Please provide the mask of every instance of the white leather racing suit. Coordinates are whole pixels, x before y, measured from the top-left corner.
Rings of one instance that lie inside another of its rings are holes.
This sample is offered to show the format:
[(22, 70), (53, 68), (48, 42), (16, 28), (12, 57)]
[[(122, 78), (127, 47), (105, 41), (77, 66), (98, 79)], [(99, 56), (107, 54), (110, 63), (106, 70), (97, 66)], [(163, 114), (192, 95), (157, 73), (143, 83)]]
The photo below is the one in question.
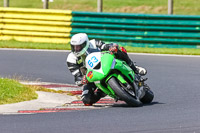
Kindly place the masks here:
[[(85, 61), (82, 56), (78, 57), (77, 58), (73, 52), (71, 52), (68, 56), (66, 61), (67, 63), (68, 68), (74, 77), (75, 79), (75, 84), (79, 86), (82, 86), (82, 81), (81, 83), (83, 76), (87, 73), (84, 73), (84, 67), (86, 71), (84, 60)], [(105, 94), (100, 90), (98, 88), (96, 92), (93, 91), (97, 88), (96, 87), (94, 83), (88, 83), (83, 86), (82, 100), (85, 105), (88, 104), (90, 105), (97, 102), (100, 98), (105, 96)], [(93, 39), (93, 40), (88, 41), (90, 42), (89, 47), (95, 49), (97, 49), (101, 51), (108, 51), (113, 45), (117, 45), (113, 43), (107, 44), (106, 44), (103, 42), (102, 41)], [(125, 50), (121, 49), (122, 50), (118, 49), (117, 53), (115, 53), (115, 57), (118, 59), (124, 60), (136, 73), (137, 69), (128, 56)]]

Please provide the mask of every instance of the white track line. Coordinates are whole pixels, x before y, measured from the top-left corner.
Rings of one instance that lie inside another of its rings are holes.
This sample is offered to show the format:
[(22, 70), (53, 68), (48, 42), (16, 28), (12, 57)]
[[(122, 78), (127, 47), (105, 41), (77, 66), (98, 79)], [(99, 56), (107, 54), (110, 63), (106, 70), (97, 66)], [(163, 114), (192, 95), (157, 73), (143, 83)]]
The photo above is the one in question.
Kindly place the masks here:
[(152, 56), (158, 56), (171, 57), (196, 57), (200, 58), (200, 55), (183, 55), (169, 54), (158, 54), (144, 53), (129, 53), (127, 54), (134, 55), (139, 55)]
[[(172, 57), (195, 57), (200, 58), (200, 55), (183, 55), (169, 54), (158, 54), (144, 53), (127, 53), (131, 55), (135, 55), (150, 56), (157, 56)], [(26, 51), (41, 52), (62, 52), (66, 53), (71, 51), (69, 50), (54, 50), (40, 49), (24, 49), (10, 48), (0, 48), (0, 50), (6, 50), (10, 51), (8, 50), (21, 51)]]
[(59, 83), (47, 82), (33, 81), (20, 81), (20, 83), (27, 85), (51, 85), (49, 84), (54, 85), (66, 85), (74, 87), (79, 87), (73, 84), (69, 84)]
[(35, 52), (33, 51), (40, 52), (70, 52), (70, 50), (55, 50), (41, 49), (25, 49), (11, 48), (0, 48), (0, 50), (4, 50), (11, 51), (9, 50), (18, 51), (32, 51)]

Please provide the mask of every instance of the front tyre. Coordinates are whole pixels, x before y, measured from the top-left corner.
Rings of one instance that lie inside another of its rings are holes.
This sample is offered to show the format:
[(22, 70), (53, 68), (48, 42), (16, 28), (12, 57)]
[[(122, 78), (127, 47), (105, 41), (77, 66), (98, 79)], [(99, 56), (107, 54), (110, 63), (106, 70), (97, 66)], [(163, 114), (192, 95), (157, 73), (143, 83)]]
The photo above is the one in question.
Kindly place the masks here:
[(109, 86), (112, 88), (115, 93), (120, 99), (124, 101), (129, 105), (135, 107), (143, 106), (141, 105), (143, 104), (139, 101), (125, 90), (118, 82), (118, 81), (115, 77), (111, 77), (108, 82)]

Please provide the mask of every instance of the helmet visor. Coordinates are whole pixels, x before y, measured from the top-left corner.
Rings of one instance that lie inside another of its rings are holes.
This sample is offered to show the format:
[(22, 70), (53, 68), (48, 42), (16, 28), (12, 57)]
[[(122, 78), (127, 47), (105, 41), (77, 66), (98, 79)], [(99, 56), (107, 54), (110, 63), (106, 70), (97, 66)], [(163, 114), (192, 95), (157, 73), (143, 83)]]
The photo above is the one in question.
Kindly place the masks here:
[(85, 46), (86, 46), (87, 42), (86, 40), (85, 42), (79, 45), (71, 45), (71, 48), (72, 52), (77, 53), (81, 51)]

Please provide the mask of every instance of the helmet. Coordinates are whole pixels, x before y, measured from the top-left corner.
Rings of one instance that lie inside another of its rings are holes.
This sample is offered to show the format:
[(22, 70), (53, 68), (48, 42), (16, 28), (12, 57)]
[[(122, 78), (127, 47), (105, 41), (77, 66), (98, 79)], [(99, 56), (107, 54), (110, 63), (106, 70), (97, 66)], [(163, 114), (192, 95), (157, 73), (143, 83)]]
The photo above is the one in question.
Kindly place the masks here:
[(72, 51), (77, 57), (83, 55), (87, 50), (89, 46), (89, 40), (87, 34), (83, 33), (79, 33), (74, 35), (73, 35), (70, 42), (71, 46), (71, 49)]

